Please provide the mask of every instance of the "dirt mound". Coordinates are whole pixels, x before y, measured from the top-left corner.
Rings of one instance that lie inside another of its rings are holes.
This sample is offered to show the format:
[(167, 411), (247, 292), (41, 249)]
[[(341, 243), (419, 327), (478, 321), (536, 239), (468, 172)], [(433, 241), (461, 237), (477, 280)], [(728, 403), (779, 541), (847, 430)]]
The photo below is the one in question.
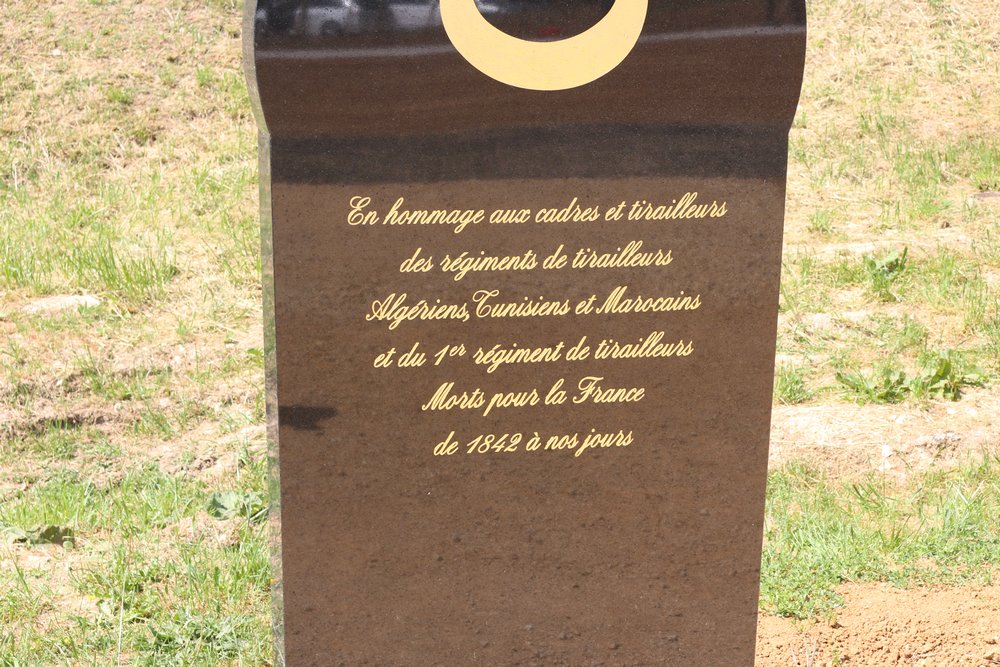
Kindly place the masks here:
[(849, 667), (991, 667), (1000, 665), (1000, 585), (939, 590), (927, 589), (901, 590), (884, 584), (846, 585), (841, 591), (846, 598), (834, 621), (799, 623), (786, 619), (762, 616), (758, 626), (757, 667), (818, 667), (838, 665)]
[(945, 468), (954, 467), (985, 451), (995, 451), (1000, 443), (1000, 396), (994, 387), (969, 391), (960, 402), (938, 401), (882, 405), (827, 404), (792, 406), (776, 406), (773, 410), (769, 464), (772, 470), (792, 461), (810, 461), (834, 476), (851, 476), (877, 470), (901, 480), (932, 467)]

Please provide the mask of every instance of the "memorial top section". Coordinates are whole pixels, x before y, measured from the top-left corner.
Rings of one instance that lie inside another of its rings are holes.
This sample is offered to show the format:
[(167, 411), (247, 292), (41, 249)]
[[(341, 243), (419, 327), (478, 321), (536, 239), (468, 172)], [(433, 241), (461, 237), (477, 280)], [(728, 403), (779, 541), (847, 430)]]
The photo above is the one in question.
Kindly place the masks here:
[[(626, 125), (639, 128), (764, 128), (788, 131), (798, 102), (805, 48), (805, 0), (650, 0), (638, 42), (621, 64), (591, 83), (556, 91), (529, 90), (499, 82), (473, 66), (458, 52), (443, 25), (439, 0), (258, 0), (252, 22), (252, 55), (263, 118), (271, 135), (290, 139), (372, 137), (435, 137), (467, 133), (573, 127), (581, 129)], [(476, 3), (481, 14), (497, 31), (525, 40), (541, 42), (574, 38), (608, 17), (612, 2), (601, 0), (445, 0)]]

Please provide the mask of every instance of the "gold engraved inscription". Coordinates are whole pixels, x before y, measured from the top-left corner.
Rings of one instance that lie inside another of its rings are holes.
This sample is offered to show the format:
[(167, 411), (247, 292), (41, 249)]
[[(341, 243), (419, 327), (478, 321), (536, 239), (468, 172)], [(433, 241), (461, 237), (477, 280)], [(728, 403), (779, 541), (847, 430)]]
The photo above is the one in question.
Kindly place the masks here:
[[(469, 364), (483, 373), (481, 383), (445, 379), (437, 384), (431, 395), (416, 399), (421, 412), (441, 415), (464, 413), (486, 417), (517, 413), (542, 415), (552, 409), (577, 411), (581, 419), (596, 415), (586, 407), (633, 405), (650, 399), (650, 388), (615, 379), (629, 363), (680, 363), (697, 354), (697, 342), (686, 330), (685, 320), (712, 300), (692, 284), (671, 287), (670, 273), (685, 257), (674, 248), (656, 246), (640, 236), (648, 224), (710, 225), (722, 223), (729, 212), (729, 202), (686, 192), (677, 197), (595, 202), (573, 197), (567, 202), (532, 209), (515, 205), (502, 208), (455, 208), (424, 202), (414, 206), (402, 196), (394, 197), (383, 210), (369, 194), (350, 197), (346, 218), (349, 227), (365, 230), (418, 227), (454, 234), (495, 225), (633, 225), (636, 237), (618, 244), (524, 246), (511, 252), (496, 252), (485, 246), (440, 251), (427, 239), (386, 269), (444, 285), (470, 281), (476, 284), (463, 295), (443, 297), (432, 288), (394, 291), (371, 300), (363, 319), (405, 338), (373, 358), (372, 366), (380, 372), (423, 373), (424, 369)], [(430, 445), (432, 455), (542, 455), (568, 451), (578, 458), (590, 450), (623, 450), (634, 443), (634, 430), (590, 428), (578, 432), (546, 435), (539, 432), (484, 433), (463, 439), (453, 429), (446, 438)], [(546, 341), (512, 338), (479, 342), (462, 333), (472, 320), (527, 320), (531, 318), (592, 324), (593, 329), (567, 338)], [(582, 282), (604, 276), (605, 288), (572, 296), (556, 293), (520, 293), (497, 281), (501, 276), (532, 272), (574, 272)], [(584, 372), (533, 386), (511, 386), (506, 373), (513, 368), (570, 364)], [(629, 318), (661, 314), (670, 325), (625, 337), (602, 334), (601, 324), (611, 318)], [(405, 340), (406, 323), (436, 322), (453, 340), (431, 347), (421, 340)], [(621, 279), (622, 272), (661, 272), (660, 288), (651, 293)]]

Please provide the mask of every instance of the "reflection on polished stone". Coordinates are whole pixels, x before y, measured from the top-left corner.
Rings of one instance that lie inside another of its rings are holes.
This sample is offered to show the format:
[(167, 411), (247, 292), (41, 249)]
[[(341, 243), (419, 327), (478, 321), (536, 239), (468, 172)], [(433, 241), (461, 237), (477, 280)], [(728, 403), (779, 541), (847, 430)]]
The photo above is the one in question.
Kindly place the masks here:
[[(254, 17), (257, 40), (312, 39), (327, 48), (351, 41), (351, 36), (366, 36), (370, 39), (384, 40), (400, 33), (440, 33), (441, 21), (439, 0), (260, 0)], [(576, 35), (591, 27), (607, 14), (614, 3), (610, 0), (473, 0), (486, 19), (501, 30), (524, 39), (540, 41), (563, 39)], [(685, 2), (657, 3), (653, 7), (661, 17), (687, 19), (702, 16), (704, 25), (725, 26), (804, 24), (804, 6), (793, 0), (772, 0), (749, 3), (742, 0), (717, 0), (713, 2), (689, 0)]]
[[(441, 14), (438, 0), (266, 0), (258, 3), (255, 17), (255, 29), (258, 37), (281, 38), (301, 37), (322, 38), (324, 45), (332, 45), (352, 35), (432, 31), (441, 27)], [(498, 28), (523, 39), (552, 40), (573, 36), (589, 28), (606, 15), (613, 3), (606, 0), (476, 0), (476, 6), (486, 19)]]

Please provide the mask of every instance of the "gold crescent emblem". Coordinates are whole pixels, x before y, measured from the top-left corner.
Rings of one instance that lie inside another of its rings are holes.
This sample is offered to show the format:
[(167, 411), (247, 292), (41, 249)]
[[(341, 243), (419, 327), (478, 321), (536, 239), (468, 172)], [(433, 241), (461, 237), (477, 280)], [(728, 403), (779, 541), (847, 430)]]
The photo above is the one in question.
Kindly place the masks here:
[(602, 20), (581, 34), (563, 40), (550, 42), (533, 42), (508, 35), (488, 22), (479, 11), (475, 0), (440, 0), (441, 21), (455, 49), (473, 66), (491, 78), (512, 86), (533, 90), (552, 91), (578, 87), (600, 78), (618, 66), (634, 48), (644, 26), (649, 0), (615, 0), (613, 7)]

